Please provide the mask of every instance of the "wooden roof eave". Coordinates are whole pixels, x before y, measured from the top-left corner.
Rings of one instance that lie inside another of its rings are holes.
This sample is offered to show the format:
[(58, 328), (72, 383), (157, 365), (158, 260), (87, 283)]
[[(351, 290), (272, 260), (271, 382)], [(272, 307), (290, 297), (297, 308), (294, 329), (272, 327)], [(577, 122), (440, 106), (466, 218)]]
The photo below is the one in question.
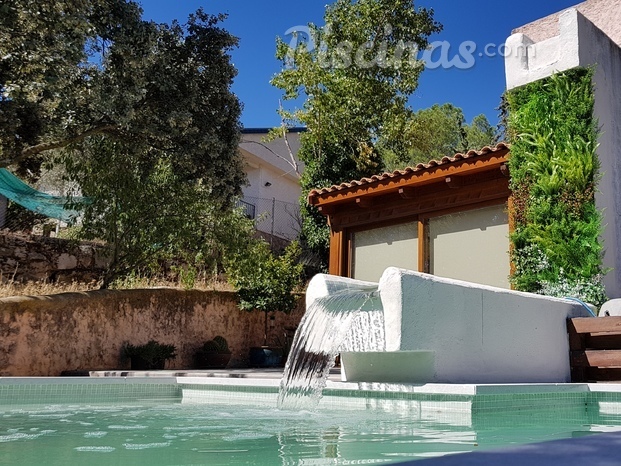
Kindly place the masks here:
[(454, 162), (440, 164), (433, 166), (379, 179), (364, 183), (359, 181), (353, 186), (340, 189), (336, 189), (323, 193), (311, 193), (308, 198), (309, 204), (316, 206), (324, 213), (342, 204), (358, 202), (365, 197), (371, 196), (375, 197), (397, 193), (401, 188), (412, 188), (445, 181), (448, 177), (467, 176), (502, 168), (508, 160), (509, 148), (505, 148), (473, 157), (461, 159)]

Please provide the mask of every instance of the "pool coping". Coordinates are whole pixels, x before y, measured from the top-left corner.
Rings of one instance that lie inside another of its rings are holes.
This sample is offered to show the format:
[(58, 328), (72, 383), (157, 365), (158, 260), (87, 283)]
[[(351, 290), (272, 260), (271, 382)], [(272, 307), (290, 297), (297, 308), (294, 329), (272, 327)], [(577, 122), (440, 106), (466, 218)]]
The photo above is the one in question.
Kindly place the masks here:
[[(151, 371), (127, 371), (123, 370), (103, 371), (89, 371), (89, 376), (37, 377), (0, 377), (0, 385), (8, 385), (82, 384), (86, 385), (97, 384), (169, 384), (186, 385), (268, 387), (278, 388), (282, 377), (282, 369), (236, 369), (230, 370), (179, 371), (175, 370)], [(621, 393), (621, 382), (615, 383), (494, 383), (476, 384), (470, 383), (458, 384), (437, 383), (403, 384), (352, 382), (344, 382), (340, 380), (340, 371), (336, 368), (331, 372), (325, 389), (370, 392), (377, 391), (381, 392), (392, 391), (426, 394), (449, 395), (507, 395), (522, 394), (599, 392), (604, 393)]]

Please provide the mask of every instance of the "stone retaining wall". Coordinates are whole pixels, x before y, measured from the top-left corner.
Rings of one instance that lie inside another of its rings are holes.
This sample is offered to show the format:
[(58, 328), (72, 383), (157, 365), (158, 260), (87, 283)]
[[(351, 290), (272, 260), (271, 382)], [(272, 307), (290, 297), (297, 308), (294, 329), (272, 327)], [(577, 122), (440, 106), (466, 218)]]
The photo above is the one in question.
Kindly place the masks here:
[(98, 280), (106, 265), (106, 259), (103, 255), (101, 249), (97, 244), (85, 242), (77, 243), (64, 239), (13, 233), (6, 230), (0, 232), (0, 277), (3, 281), (12, 280), (22, 282), (48, 280), (46, 281), (85, 282)]
[[(64, 371), (87, 370), (121, 370), (129, 368), (129, 362), (122, 359), (123, 343), (143, 344), (152, 339), (161, 343), (177, 345), (177, 358), (167, 362), (166, 369), (181, 370), (192, 368), (193, 353), (207, 340), (219, 334), (226, 338), (233, 353), (229, 367), (246, 367), (249, 347), (263, 345), (264, 317), (263, 312), (248, 312), (238, 310), (235, 292), (219, 292), (186, 291), (174, 289), (150, 289), (146, 290), (108, 290), (34, 297), (17, 297), (0, 299), (0, 376), (58, 376)], [(291, 314), (275, 313), (275, 320), (270, 320), (269, 342), (275, 342), (277, 337), (284, 334), (284, 328), (297, 326), (304, 311), (302, 298), (297, 310)]]

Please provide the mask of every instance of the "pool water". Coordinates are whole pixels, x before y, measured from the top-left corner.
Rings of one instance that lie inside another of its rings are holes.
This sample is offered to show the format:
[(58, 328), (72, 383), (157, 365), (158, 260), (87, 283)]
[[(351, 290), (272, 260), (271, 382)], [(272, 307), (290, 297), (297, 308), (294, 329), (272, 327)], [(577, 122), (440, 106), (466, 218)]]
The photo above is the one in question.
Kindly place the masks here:
[(369, 404), (365, 410), (333, 407), (312, 411), (279, 410), (261, 403), (218, 404), (176, 400), (115, 403), (41, 404), (0, 406), (0, 464), (92, 465), (129, 464), (172, 465), (290, 465), (307, 464), (318, 465), (394, 463), (449, 454), (586, 435), (596, 431), (621, 430), (621, 415), (602, 415), (599, 409), (581, 408), (511, 412), (503, 414), (427, 411), (423, 417), (415, 402), (405, 401)]

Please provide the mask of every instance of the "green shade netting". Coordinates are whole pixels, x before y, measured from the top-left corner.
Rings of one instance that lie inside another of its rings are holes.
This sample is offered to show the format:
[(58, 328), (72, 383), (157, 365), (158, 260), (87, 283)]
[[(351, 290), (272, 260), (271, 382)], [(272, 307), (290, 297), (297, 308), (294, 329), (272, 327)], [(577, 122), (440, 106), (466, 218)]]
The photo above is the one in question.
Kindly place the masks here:
[[(23, 182), (4, 168), (0, 168), (0, 194), (29, 210), (39, 213), (47, 217), (58, 219), (67, 223), (73, 223), (80, 214), (79, 210), (70, 209), (65, 207), (68, 202), (68, 197), (63, 197), (55, 196), (37, 191)], [(72, 202), (83, 202), (84, 198), (71, 198)]]

